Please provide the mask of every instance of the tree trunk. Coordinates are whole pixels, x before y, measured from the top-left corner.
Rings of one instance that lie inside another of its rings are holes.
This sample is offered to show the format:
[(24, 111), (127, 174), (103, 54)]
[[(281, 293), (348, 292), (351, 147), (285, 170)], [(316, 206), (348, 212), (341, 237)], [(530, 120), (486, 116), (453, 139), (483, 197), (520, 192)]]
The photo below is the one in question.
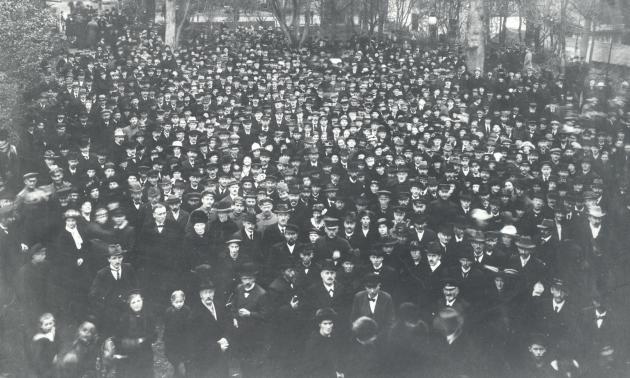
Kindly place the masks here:
[(469, 70), (475, 69), (477, 67), (484, 71), (485, 55), (485, 45), (486, 41), (485, 30), (486, 19), (485, 14), (485, 7), (484, 0), (471, 0), (467, 26), (466, 53), (467, 63)]
[(165, 43), (173, 49), (177, 48), (178, 44), (177, 35), (177, 29), (176, 0), (165, 0), (165, 6), (166, 10), (165, 15)]
[(586, 32), (582, 34), (579, 47), (579, 56), (587, 58), (587, 53), (589, 49), (590, 39), (591, 39), (592, 19), (586, 16), (585, 21), (584, 29)]

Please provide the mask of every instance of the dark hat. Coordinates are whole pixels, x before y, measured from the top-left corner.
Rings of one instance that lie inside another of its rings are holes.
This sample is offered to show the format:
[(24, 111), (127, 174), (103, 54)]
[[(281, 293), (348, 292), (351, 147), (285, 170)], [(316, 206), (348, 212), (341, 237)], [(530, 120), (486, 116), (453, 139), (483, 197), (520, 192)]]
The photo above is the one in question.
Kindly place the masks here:
[(287, 224), (285, 228), (285, 232), (287, 231), (291, 231), (297, 233), (299, 232), (299, 227), (297, 225), (290, 223), (288, 224)]
[(331, 321), (335, 321), (337, 317), (337, 313), (331, 308), (327, 307), (328, 308), (321, 308), (317, 310), (315, 314), (315, 318), (316, 324), (320, 324), (322, 322), (327, 320)]
[(444, 277), (442, 280), (443, 288), (447, 289), (451, 289), (458, 288), (460, 284), (459, 280), (457, 278), (453, 277)]
[(256, 224), (257, 222), (257, 220), (255, 214), (250, 213), (246, 213), (243, 217), (242, 222), (246, 222)]
[(339, 190), (339, 188), (333, 184), (332, 183), (328, 183), (330, 184), (327, 184), (323, 191), (324, 192), (335, 192)]
[(229, 203), (219, 201), (221, 202), (216, 203), (214, 207), (216, 211), (220, 213), (224, 213), (231, 212), (232, 210), (232, 208)]
[(291, 211), (289, 207), (286, 203), (279, 203), (274, 210), (275, 213), (278, 214), (283, 214), (290, 213)]
[(204, 211), (198, 210), (199, 211), (194, 211), (190, 214), (190, 218), (189, 222), (194, 225), (195, 224), (200, 223), (204, 223), (204, 224), (208, 222), (208, 217), (206, 213)]
[(127, 252), (127, 250), (122, 249), (121, 245), (119, 244), (108, 244), (107, 256), (110, 257), (121, 255)]
[(530, 236), (522, 236), (515, 242), (516, 246), (521, 248), (528, 249), (532, 249), (536, 247), (535, 243), (532, 240)]
[(34, 172), (29, 172), (25, 174), (24, 173), (23, 178), (24, 180), (32, 178), (36, 178), (40, 175), (38, 173)]
[(554, 278), (551, 280), (550, 287), (554, 287), (566, 291), (567, 289), (565, 282), (562, 279), (558, 278)]
[(40, 243), (37, 243), (35, 244), (29, 248), (28, 252), (30, 256), (32, 256), (38, 253), (46, 253), (47, 249), (44, 245)]
[(382, 246), (394, 246), (398, 244), (399, 242), (400, 241), (396, 238), (389, 236), (383, 239), (380, 244)]
[(213, 282), (211, 280), (207, 279), (203, 279), (200, 283), (198, 289), (199, 291), (208, 290), (215, 290), (215, 286)]
[(257, 275), (258, 274), (258, 270), (255, 264), (251, 262), (245, 262), (239, 266), (238, 272), (239, 276), (244, 277), (253, 277)]
[(373, 256), (380, 257), (384, 255), (384, 250), (383, 252), (382, 248), (373, 248), (368, 251), (368, 256)]
[(178, 196), (174, 195), (169, 195), (166, 200), (166, 203), (169, 204), (173, 204), (181, 202), (181, 200)]
[(428, 218), (426, 214), (415, 214), (413, 218), (413, 224), (422, 224), (427, 223)]
[(538, 223), (537, 228), (542, 229), (552, 229), (554, 226), (554, 221), (550, 219), (543, 219), (543, 220), (539, 225)]
[(321, 264), (320, 272), (321, 271), (335, 271), (335, 273), (337, 269), (334, 263), (331, 259), (325, 259)]
[(443, 250), (439, 244), (438, 242), (431, 242), (427, 244), (426, 249), (426, 254), (432, 254), (439, 255), (443, 255)]
[(528, 345), (536, 345), (545, 346), (545, 348), (548, 344), (547, 338), (545, 334), (541, 333), (532, 333), (529, 337)]
[(125, 212), (124, 211), (121, 207), (117, 207), (110, 212), (111, 217), (121, 217), (126, 216)]
[(331, 217), (327, 217), (324, 219), (325, 227), (327, 228), (339, 227), (339, 219)]
[(383, 196), (391, 197), (391, 192), (387, 190), (380, 190), (376, 193), (378, 197)]
[(373, 288), (380, 284), (381, 282), (380, 276), (374, 273), (368, 273), (363, 279), (363, 285), (366, 287)]

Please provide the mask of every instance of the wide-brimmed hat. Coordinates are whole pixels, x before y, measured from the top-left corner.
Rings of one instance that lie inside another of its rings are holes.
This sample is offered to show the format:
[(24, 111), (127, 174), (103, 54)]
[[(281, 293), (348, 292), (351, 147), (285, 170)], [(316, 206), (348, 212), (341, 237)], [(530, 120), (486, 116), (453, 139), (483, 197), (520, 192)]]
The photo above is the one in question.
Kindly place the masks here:
[(120, 244), (109, 244), (108, 247), (107, 252), (107, 256), (110, 257), (121, 255), (127, 253), (127, 251), (122, 248)]
[(532, 249), (536, 247), (536, 245), (533, 241), (530, 236), (522, 236), (515, 243), (517, 247), (527, 249)]

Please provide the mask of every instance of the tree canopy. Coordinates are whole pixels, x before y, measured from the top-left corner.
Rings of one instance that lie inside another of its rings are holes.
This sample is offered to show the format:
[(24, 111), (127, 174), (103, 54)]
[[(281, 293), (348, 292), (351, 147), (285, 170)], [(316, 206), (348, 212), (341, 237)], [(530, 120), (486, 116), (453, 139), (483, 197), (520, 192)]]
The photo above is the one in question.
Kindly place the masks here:
[(40, 2), (29, 0), (2, 0), (0, 6), (0, 124), (15, 131), (19, 127), (28, 96), (38, 78), (42, 61), (48, 59), (60, 49), (63, 43), (63, 38), (58, 29), (58, 20), (52, 11)]

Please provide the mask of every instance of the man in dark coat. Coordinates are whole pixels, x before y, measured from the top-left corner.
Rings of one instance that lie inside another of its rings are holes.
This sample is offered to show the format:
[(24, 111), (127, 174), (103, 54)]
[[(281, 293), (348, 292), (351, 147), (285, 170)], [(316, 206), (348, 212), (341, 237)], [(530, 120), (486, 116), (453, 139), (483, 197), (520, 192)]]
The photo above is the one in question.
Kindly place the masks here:
[(185, 258), (179, 249), (179, 243), (182, 236), (175, 224), (166, 220), (167, 210), (163, 204), (158, 204), (153, 209), (153, 219), (145, 223), (140, 232), (136, 245), (137, 259), (141, 286), (145, 288), (145, 292), (151, 303), (155, 304), (160, 309), (164, 308), (175, 285), (177, 274), (173, 267), (183, 265), (175, 263), (180, 258)]
[(210, 280), (201, 283), (199, 290), (200, 301), (193, 305), (188, 332), (189, 348), (187, 352), (190, 357), (190, 376), (196, 378), (224, 377), (228, 377), (228, 353), (234, 348), (230, 345), (231, 339), (232, 327), (231, 314), (226, 311), (224, 304), (215, 300), (215, 286)]
[(167, 220), (168, 220), (178, 225), (182, 232), (184, 231), (189, 219), (190, 214), (185, 210), (181, 209), (181, 200), (178, 196), (171, 195), (166, 199), (167, 207), (168, 205)]
[(262, 248), (263, 250), (262, 233), (256, 229), (256, 218), (254, 214), (246, 214), (242, 221), (242, 228), (234, 234), (232, 235), (232, 239), (237, 239), (241, 240), (240, 247), (240, 251), (242, 255), (247, 257), (256, 262), (262, 262), (263, 257)]
[(16, 275), (15, 284), (17, 297), (22, 309), (25, 321), (33, 323), (41, 314), (50, 310), (49, 306), (50, 302), (49, 294), (50, 280), (50, 265), (46, 258), (47, 250), (42, 244), (34, 244), (28, 251), (31, 260), (20, 268)]
[(380, 288), (381, 282), (381, 278), (376, 273), (368, 273), (364, 279), (364, 284), (365, 290), (361, 291), (354, 295), (350, 319), (351, 323), (361, 317), (366, 316), (375, 320), (378, 326), (379, 333), (386, 335), (394, 324), (395, 316), (395, 310), (393, 301), (391, 295)]
[(297, 244), (298, 236), (298, 226), (291, 224), (287, 224), (284, 231), (284, 240), (273, 245), (269, 250), (265, 273), (269, 282), (274, 278), (277, 268), (284, 265), (295, 265), (299, 259), (299, 252), (302, 247), (301, 245)]
[(120, 244), (112, 244), (108, 246), (107, 254), (107, 258), (109, 265), (99, 270), (92, 283), (89, 294), (89, 298), (92, 310), (91, 313), (98, 318), (99, 333), (105, 337), (111, 336), (115, 330), (118, 321), (127, 308), (126, 297), (129, 292), (133, 289), (137, 289), (138, 285), (135, 271), (131, 265), (127, 263), (123, 263), (124, 255), (128, 251), (123, 249)]
[(305, 293), (306, 311), (306, 316), (313, 316), (317, 309), (328, 307), (336, 311), (339, 316), (344, 318), (348, 313), (348, 296), (345, 287), (336, 281), (336, 268), (331, 260), (324, 260), (321, 265), (320, 276), (320, 280), (308, 288)]
[(518, 249), (519, 255), (511, 257), (508, 262), (508, 268), (514, 269), (518, 271), (525, 285), (525, 289), (530, 290), (532, 289), (534, 284), (543, 280), (547, 272), (547, 268), (544, 263), (533, 255), (536, 246), (530, 237), (525, 236), (520, 238), (516, 243)]
[(284, 234), (286, 230), (288, 223), (290, 215), (290, 211), (287, 205), (283, 203), (281, 203), (273, 210), (277, 217), (277, 223), (271, 224), (264, 228), (263, 232), (263, 236), (262, 240), (263, 242), (261, 247), (266, 250), (263, 252), (267, 253), (275, 244), (283, 242), (285, 238)]
[(270, 334), (275, 336), (271, 339), (270, 352), (270, 358), (272, 362), (272, 376), (287, 375), (296, 375), (299, 367), (296, 363), (300, 361), (294, 357), (301, 354), (304, 340), (307, 336), (303, 308), (303, 300), (301, 291), (296, 284), (296, 271), (294, 265), (286, 263), (275, 268), (281, 273), (271, 282), (268, 288), (272, 311), (271, 316), (272, 320)]
[(432, 357), (432, 368), (435, 370), (427, 376), (460, 376), (479, 377), (486, 376), (482, 373), (486, 367), (483, 353), (479, 353), (471, 334), (465, 327), (464, 322), (464, 316), (457, 308), (448, 306), (441, 309), (436, 315), (433, 322), (436, 333), (431, 344), (434, 347)]
[(553, 279), (550, 288), (550, 295), (545, 295), (533, 297), (531, 309), (534, 330), (545, 334), (549, 339), (549, 344), (555, 353), (576, 353), (576, 344), (579, 339), (578, 334), (577, 321), (578, 313), (576, 309), (576, 305), (568, 298), (568, 290), (564, 282), (559, 279)]
[(340, 263), (349, 254), (351, 247), (347, 240), (344, 239), (337, 235), (339, 228), (339, 220), (335, 218), (325, 218), (325, 229), (326, 235), (318, 238), (315, 244), (315, 257), (318, 262), (327, 259), (331, 259), (336, 263)]
[(252, 377), (264, 375), (261, 370), (267, 357), (268, 347), (268, 329), (271, 311), (270, 303), (266, 290), (256, 283), (257, 270), (255, 264), (248, 262), (239, 267), (239, 274), (241, 282), (234, 291), (231, 300), (231, 307), (235, 328), (235, 341), (241, 362), (241, 368), (245, 377)]

